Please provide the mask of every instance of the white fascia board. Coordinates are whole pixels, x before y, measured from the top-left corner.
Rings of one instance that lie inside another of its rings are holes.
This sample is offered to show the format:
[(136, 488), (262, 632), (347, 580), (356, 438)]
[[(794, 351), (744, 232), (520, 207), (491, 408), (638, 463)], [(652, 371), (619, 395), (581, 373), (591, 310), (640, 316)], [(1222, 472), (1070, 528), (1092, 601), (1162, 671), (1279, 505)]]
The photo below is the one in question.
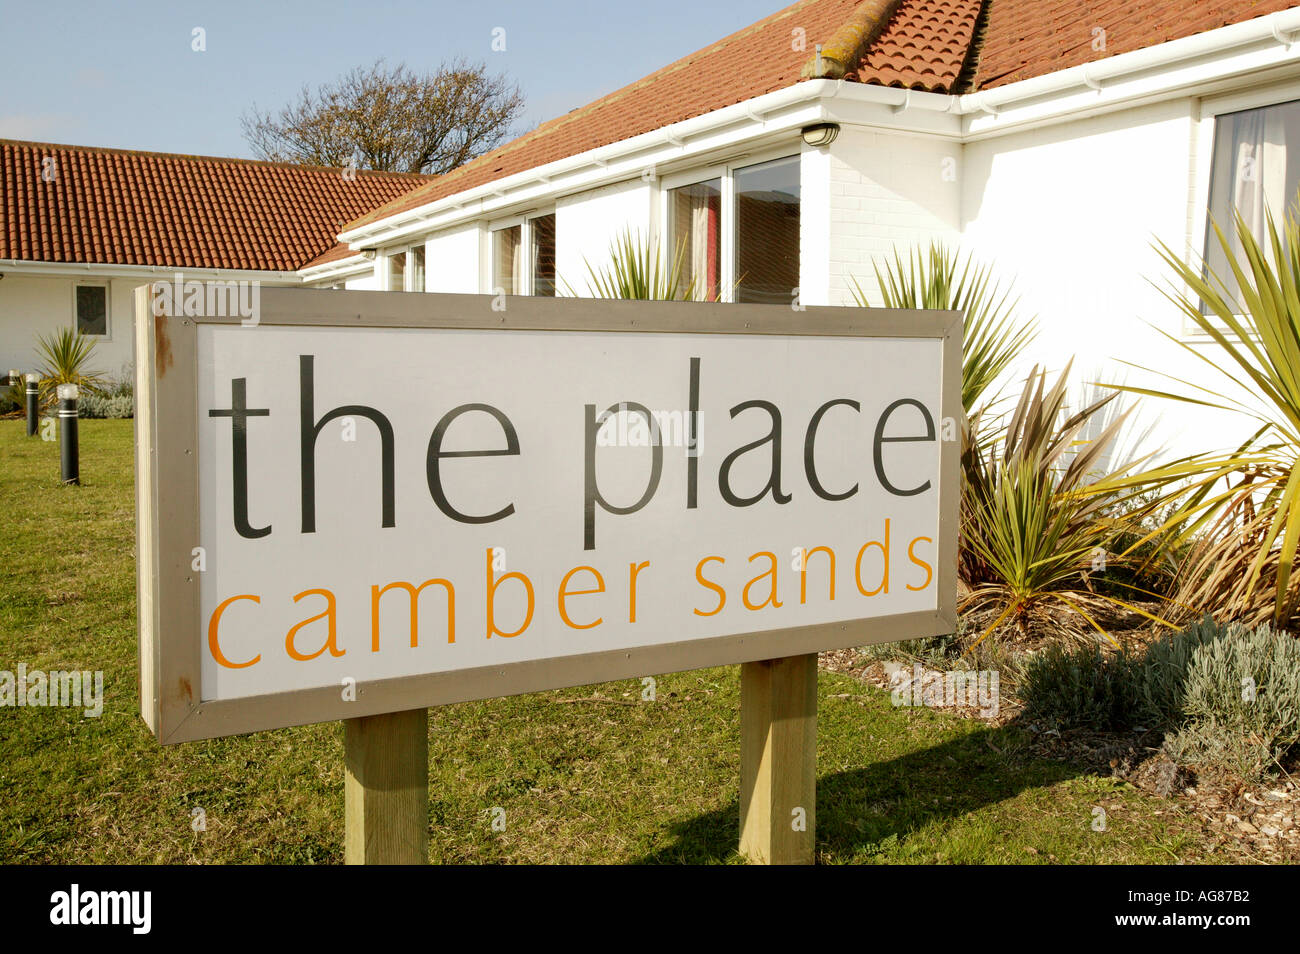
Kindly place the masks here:
[(794, 131), (809, 123), (827, 121), (823, 102), (848, 83), (831, 80), (814, 80), (799, 83), (728, 107), (469, 189), (339, 235), (339, 239), (357, 249), (394, 243), (413, 234), (438, 230), (497, 211), (530, 203), (545, 204), (562, 195), (636, 177), (662, 166), (781, 131)]
[(985, 91), (960, 96), (957, 111), (966, 116), (964, 139), (982, 139), (1010, 128), (1043, 124), (1166, 98), (1191, 95), (1229, 79), (1283, 67), (1300, 65), (1300, 43), (1289, 42), (1300, 39), (1300, 9), (1293, 8), (1266, 16)]
[(959, 141), (963, 135), (963, 118), (957, 110), (958, 96), (852, 83), (845, 83), (837, 95), (826, 98), (823, 102), (828, 120), (842, 124), (864, 126), (904, 133), (938, 136)]
[(179, 273), (187, 279), (210, 279), (256, 281), (282, 283), (288, 285), (297, 284), (302, 280), (297, 272), (178, 267), (174, 266), (145, 266), (92, 263), (69, 263), (6, 259), (0, 259), (0, 272), (8, 274), (21, 274), (54, 277), (140, 278), (146, 280), (170, 279)]
[(353, 276), (372, 272), (374, 268), (374, 262), (358, 254), (345, 259), (303, 268), (297, 273), (303, 282), (313, 282)]

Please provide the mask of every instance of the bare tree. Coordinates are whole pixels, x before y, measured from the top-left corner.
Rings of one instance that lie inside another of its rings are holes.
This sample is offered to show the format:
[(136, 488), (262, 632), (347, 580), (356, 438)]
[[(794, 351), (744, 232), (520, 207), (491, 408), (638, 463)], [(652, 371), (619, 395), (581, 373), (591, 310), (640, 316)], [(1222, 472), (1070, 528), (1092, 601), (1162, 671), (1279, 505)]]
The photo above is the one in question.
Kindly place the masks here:
[(241, 118), (244, 137), (262, 159), (341, 167), (354, 160), (359, 169), (443, 174), (492, 149), (507, 137), (525, 102), (519, 87), (502, 75), (488, 75), (485, 65), (458, 60), (442, 64), (435, 72), (420, 75), (400, 64), (388, 69), (381, 58), (370, 68), (356, 68), (332, 84), (323, 84), (314, 92), (304, 86), (297, 100), (275, 113), (261, 113), (255, 108)]

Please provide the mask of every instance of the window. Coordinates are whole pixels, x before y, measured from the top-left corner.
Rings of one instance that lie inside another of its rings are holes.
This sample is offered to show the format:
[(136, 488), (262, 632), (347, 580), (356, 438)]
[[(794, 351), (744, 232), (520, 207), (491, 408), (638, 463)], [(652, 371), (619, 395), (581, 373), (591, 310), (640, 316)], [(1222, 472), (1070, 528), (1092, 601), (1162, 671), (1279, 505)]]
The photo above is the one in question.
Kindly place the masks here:
[(796, 156), (738, 169), (735, 174), (735, 210), (736, 301), (790, 304), (794, 290), (799, 284), (800, 181), (800, 159)]
[(532, 295), (554, 297), (556, 293), (556, 218), (554, 212), (529, 220), (532, 255), (532, 287), (531, 291)]
[(496, 230), (492, 234), (492, 244), (493, 280), (492, 293), (503, 293), (507, 295), (522, 294), (522, 255), (521, 226), (516, 225)]
[(108, 336), (108, 312), (107, 287), (103, 285), (76, 285), (75, 290), (75, 314), (77, 331), (84, 335)]
[[(1278, 224), (1287, 213), (1296, 211), (1297, 190), (1300, 186), (1300, 100), (1220, 115), (1216, 118), (1209, 198), (1209, 219), (1222, 229), (1234, 253), (1240, 254), (1241, 246), (1235, 234), (1234, 212), (1240, 213), (1250, 231), (1257, 239), (1264, 240), (1266, 235), (1266, 210), (1271, 212)], [(1235, 295), (1236, 289), (1228, 261), (1211, 224), (1207, 223), (1205, 257), (1207, 267), (1212, 274), (1223, 280)]]
[(665, 181), (661, 213), (665, 228), (664, 250), (671, 260), (681, 254), (681, 289), (691, 285), (695, 299), (790, 304), (800, 279), (801, 156), (793, 155), (740, 166), (719, 166)]
[(410, 251), (410, 263), (407, 290), (414, 292), (425, 292), (425, 249), (423, 245), (413, 247)]
[(493, 229), (490, 234), (492, 245), (492, 280), (489, 292), (495, 294), (499, 290), (509, 295), (522, 295), (555, 296), (557, 283), (556, 260), (556, 217), (554, 213), (547, 213)]
[(691, 287), (695, 299), (717, 300), (721, 277), (721, 178), (716, 178), (670, 190), (668, 204), (669, 263), (681, 255), (681, 274), (679, 292)]
[(391, 253), (387, 256), (389, 269), (388, 290), (401, 291), (405, 289), (406, 252)]

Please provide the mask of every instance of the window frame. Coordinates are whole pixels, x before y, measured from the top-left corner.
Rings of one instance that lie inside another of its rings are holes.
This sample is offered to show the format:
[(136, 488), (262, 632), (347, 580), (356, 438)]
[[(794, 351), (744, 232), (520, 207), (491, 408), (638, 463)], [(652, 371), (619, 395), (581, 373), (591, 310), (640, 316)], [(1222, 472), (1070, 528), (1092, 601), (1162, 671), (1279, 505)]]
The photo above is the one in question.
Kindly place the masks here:
[[(1189, 216), (1186, 233), (1186, 257), (1203, 262), (1212, 241), (1217, 241), (1213, 234), (1210, 219), (1215, 148), (1220, 117), (1244, 111), (1265, 108), (1300, 100), (1300, 81), (1285, 82), (1201, 98), (1197, 103), (1194, 115), (1193, 141), (1195, 145), (1192, 172), (1194, 196), (1189, 205)], [(1180, 339), (1192, 342), (1209, 342), (1213, 339), (1184, 314), (1180, 314)], [(1214, 317), (1215, 326), (1226, 333), (1230, 330)], [(1183, 286), (1183, 293), (1192, 295), (1191, 288)]]
[(104, 335), (86, 334), (86, 337), (99, 341), (113, 342), (113, 330), (111, 296), (111, 280), (77, 279), (72, 282), (71, 299), (71, 322), (74, 332), (81, 333), (78, 312), (78, 289), (82, 287), (96, 287), (104, 289), (105, 314), (105, 330)]
[[(533, 220), (556, 215), (556, 207), (550, 206), (489, 221), (486, 231), (486, 261), (485, 294), (497, 294), (495, 250), (495, 232), (518, 226), (520, 230), (521, 279), (514, 295), (531, 297), (537, 294), (534, 287), (533, 234)], [(558, 271), (558, 222), (557, 218), (557, 270), (555, 287), (556, 297), (562, 294), (561, 280)]]
[[(737, 216), (735, 179), (737, 171), (781, 159), (798, 159), (801, 178), (803, 149), (786, 145), (751, 153), (743, 153), (712, 164), (662, 176), (658, 181), (657, 213), (660, 253), (666, 258), (673, 253), (669, 231), (670, 209), (670, 193), (675, 189), (716, 179), (720, 180), (721, 215), (719, 225), (719, 302), (734, 303), (736, 286)], [(801, 246), (799, 256), (800, 269), (803, 263)], [(800, 199), (802, 215), (802, 189)]]

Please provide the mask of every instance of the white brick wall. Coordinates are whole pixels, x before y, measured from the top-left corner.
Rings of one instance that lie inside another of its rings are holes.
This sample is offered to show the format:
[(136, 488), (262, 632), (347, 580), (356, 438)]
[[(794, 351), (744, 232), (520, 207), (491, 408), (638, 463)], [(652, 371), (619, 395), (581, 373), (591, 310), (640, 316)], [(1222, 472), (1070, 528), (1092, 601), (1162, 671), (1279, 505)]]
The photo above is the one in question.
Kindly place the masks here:
[(830, 231), (828, 276), (829, 304), (853, 304), (852, 281), (855, 277), (874, 304), (881, 304), (872, 266), (897, 245), (906, 248), (935, 239), (956, 240), (959, 227), (961, 145), (934, 138), (898, 135), (845, 126), (830, 148)]

